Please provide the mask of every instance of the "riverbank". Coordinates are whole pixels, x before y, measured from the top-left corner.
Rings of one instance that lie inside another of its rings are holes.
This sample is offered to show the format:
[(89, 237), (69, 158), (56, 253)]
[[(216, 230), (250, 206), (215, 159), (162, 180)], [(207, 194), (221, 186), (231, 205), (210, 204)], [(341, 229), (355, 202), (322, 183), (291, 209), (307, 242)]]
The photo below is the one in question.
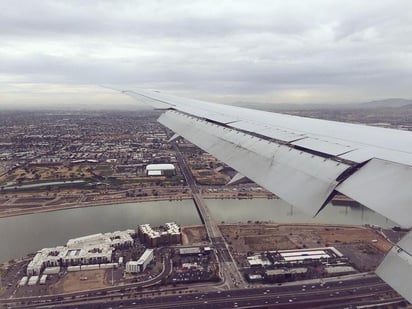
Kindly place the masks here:
[(106, 206), (120, 204), (142, 202), (169, 201), (179, 201), (191, 199), (191, 195), (183, 195), (178, 198), (172, 198), (164, 196), (155, 196), (132, 198), (114, 199), (110, 199), (90, 202), (72, 203), (67, 203), (59, 205), (45, 206), (34, 206), (31, 208), (22, 208), (15, 210), (11, 208), (0, 213), (0, 218), (10, 217), (31, 214), (49, 212), (58, 211), (67, 209), (82, 208), (100, 206)]
[[(0, 218), (10, 217), (31, 214), (58, 211), (66, 209), (83, 208), (87, 207), (104, 206), (129, 203), (131, 203), (165, 201), (179, 201), (192, 199), (191, 194), (181, 194), (173, 196), (146, 196), (122, 198), (113, 198), (89, 201), (86, 201), (48, 205), (20, 206), (22, 205), (10, 206), (0, 210)], [(278, 198), (270, 194), (259, 192), (248, 193), (247, 195), (238, 195), (237, 193), (225, 192), (219, 193), (204, 193), (202, 198), (209, 199), (238, 199), (240, 200), (247, 199), (261, 198), (274, 199)]]

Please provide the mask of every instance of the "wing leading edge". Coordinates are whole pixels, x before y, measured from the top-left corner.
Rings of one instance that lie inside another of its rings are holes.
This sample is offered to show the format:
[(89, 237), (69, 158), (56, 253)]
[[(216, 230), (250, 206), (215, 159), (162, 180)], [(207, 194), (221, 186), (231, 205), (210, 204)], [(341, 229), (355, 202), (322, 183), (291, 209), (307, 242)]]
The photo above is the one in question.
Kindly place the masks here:
[[(336, 192), (341, 192), (404, 227), (408, 228), (412, 227), (412, 219), (409, 214), (411, 209), (412, 195), (412, 132), (380, 128), (279, 114), (177, 97), (147, 90), (131, 91), (122, 91), (136, 98), (141, 96), (155, 100), (154, 107), (166, 110), (160, 117), (158, 121), (178, 134), (218, 158), (258, 184), (274, 193), (284, 200), (314, 217), (330, 200)], [(387, 279), (392, 268), (400, 263), (409, 270), (405, 275), (412, 272), (410, 241), (397, 245), (402, 251), (390, 253), (379, 269), (385, 280), (396, 288), (391, 281)], [(400, 293), (412, 303), (412, 291), (403, 289)], [(405, 243), (410, 246), (404, 250)]]

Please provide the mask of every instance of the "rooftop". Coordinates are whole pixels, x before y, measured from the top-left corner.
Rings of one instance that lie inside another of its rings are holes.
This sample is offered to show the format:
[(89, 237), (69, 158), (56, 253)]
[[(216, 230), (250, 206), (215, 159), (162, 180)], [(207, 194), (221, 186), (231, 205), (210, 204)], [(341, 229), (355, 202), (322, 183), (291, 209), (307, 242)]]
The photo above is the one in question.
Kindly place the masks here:
[(148, 171), (157, 170), (174, 170), (175, 168), (173, 164), (150, 164), (146, 166), (146, 170)]

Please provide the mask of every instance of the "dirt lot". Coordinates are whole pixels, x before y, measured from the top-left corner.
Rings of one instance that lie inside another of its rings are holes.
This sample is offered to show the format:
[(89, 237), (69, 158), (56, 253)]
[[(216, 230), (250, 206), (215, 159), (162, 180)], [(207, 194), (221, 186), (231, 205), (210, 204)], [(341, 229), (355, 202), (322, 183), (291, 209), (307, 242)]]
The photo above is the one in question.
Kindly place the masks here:
[(105, 281), (105, 276), (106, 270), (90, 270), (88, 271), (84, 271), (74, 272), (68, 273), (61, 278), (54, 286), (50, 287), (50, 292), (57, 293), (62, 293), (79, 291), (91, 289), (101, 288), (106, 286)]
[(312, 247), (330, 245), (338, 243), (367, 243), (379, 250), (380, 252), (385, 253), (390, 250), (391, 244), (379, 234), (371, 229), (363, 227), (356, 227), (333, 225), (318, 225), (302, 224), (304, 225), (293, 224), (289, 225), (285, 224), (259, 224), (231, 225), (229, 224), (220, 226), (222, 232), (227, 241), (232, 243), (233, 246), (241, 245), (238, 252), (258, 250), (272, 250), (276, 248), (280, 250), (305, 247)]
[(208, 245), (208, 240), (206, 230), (203, 225), (199, 225), (201, 226), (189, 226), (181, 227), (182, 235), (182, 244), (185, 245)]
[(350, 259), (358, 269), (365, 271), (370, 270), (374, 270), (379, 263), (392, 246), (389, 242), (374, 230), (364, 227), (356, 227), (335, 225), (318, 225), (304, 224), (300, 225), (274, 224), (235, 224), (231, 225), (220, 225), (221, 231), (231, 248), (232, 252), (238, 258), (238, 262), (241, 266), (245, 264), (244, 256), (248, 253), (253, 252), (259, 252), (271, 250), (282, 250), (300, 248), (311, 248), (327, 246), (334, 246), (338, 249), (342, 248), (342, 253), (350, 258)]
[(351, 229), (345, 228), (331, 228), (319, 233), (320, 238), (323, 242), (331, 244), (336, 243), (348, 244), (349, 243), (365, 243), (370, 245), (378, 250), (382, 253), (388, 252), (392, 247), (390, 243), (380, 235), (371, 229), (361, 228), (363, 229), (355, 228)]

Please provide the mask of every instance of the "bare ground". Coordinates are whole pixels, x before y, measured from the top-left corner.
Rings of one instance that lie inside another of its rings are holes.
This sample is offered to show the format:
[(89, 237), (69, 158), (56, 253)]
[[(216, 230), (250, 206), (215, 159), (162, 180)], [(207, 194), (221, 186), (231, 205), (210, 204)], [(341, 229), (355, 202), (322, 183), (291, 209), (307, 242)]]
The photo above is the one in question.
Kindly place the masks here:
[(391, 243), (378, 234), (373, 230), (364, 228), (358, 229), (342, 229), (330, 229), (327, 231), (320, 232), (319, 235), (323, 242), (332, 244), (335, 243), (341, 243), (345, 244), (350, 243), (365, 243), (370, 245), (378, 250), (382, 253), (388, 252), (392, 247)]
[(266, 245), (272, 246), (276, 243), (276, 248), (281, 249), (290, 249), (291, 246), (300, 247), (312, 247), (330, 245), (337, 243), (367, 243), (374, 247), (382, 253), (388, 252), (393, 245), (374, 230), (364, 227), (337, 225), (291, 224), (227, 224), (219, 226), (226, 240), (232, 243), (243, 239), (242, 243), (250, 247), (263, 247)]
[(244, 259), (239, 257), (245, 256), (248, 252), (258, 252), (274, 250), (282, 250), (300, 248), (311, 248), (327, 246), (334, 246), (342, 249), (344, 255), (348, 256), (358, 269), (363, 270), (374, 270), (384, 256), (391, 248), (392, 244), (374, 230), (366, 227), (335, 225), (290, 224), (228, 224), (219, 226), (234, 255), (240, 258), (237, 259), (239, 265), (244, 265)]
[(185, 245), (206, 245), (208, 244), (208, 240), (206, 230), (204, 226), (203, 225), (200, 225), (196, 226), (189, 226), (181, 227), (182, 235), (182, 244)]
[(92, 289), (102, 288), (107, 286), (105, 282), (105, 274), (106, 270), (89, 270), (87, 271), (71, 272), (64, 275), (55, 285), (50, 287), (50, 292), (54, 293), (65, 293), (69, 292), (82, 291)]

